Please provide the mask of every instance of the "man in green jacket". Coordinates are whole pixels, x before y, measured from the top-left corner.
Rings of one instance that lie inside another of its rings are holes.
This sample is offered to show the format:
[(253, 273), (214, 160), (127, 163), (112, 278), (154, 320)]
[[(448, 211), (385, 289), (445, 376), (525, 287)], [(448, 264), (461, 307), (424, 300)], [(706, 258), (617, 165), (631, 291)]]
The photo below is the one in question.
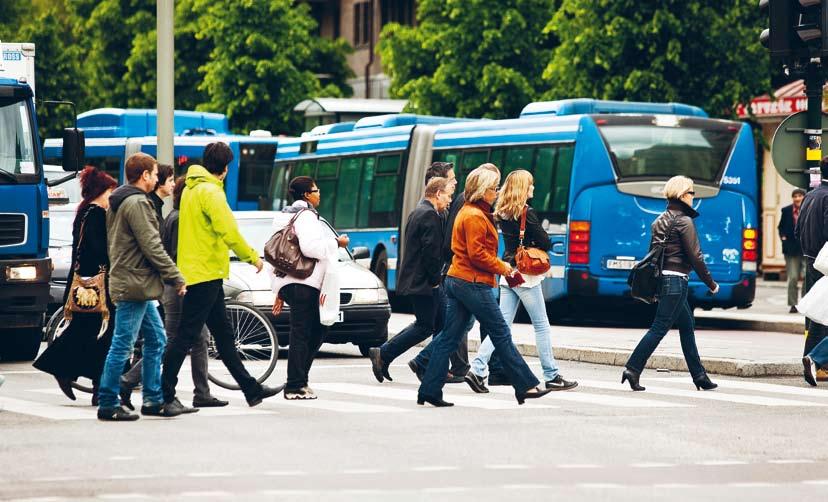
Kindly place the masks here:
[(179, 211), (178, 250), (177, 263), (188, 284), (188, 291), (183, 300), (179, 333), (169, 344), (165, 355), (162, 382), (165, 403), (175, 402), (175, 388), (179, 371), (188, 352), (198, 340), (205, 321), (213, 337), (221, 359), (244, 393), (249, 406), (256, 406), (265, 398), (279, 394), (285, 385), (273, 388), (261, 385), (246, 371), (236, 350), (232, 328), (226, 316), (223, 286), (223, 280), (229, 276), (229, 249), (233, 251), (239, 259), (255, 266), (260, 273), (263, 266), (259, 253), (248, 245), (240, 233), (234, 217), (227, 203), (222, 184), (234, 155), (229, 146), (221, 141), (205, 146), (203, 157), (204, 166), (195, 165), (189, 166)]
[(119, 403), (120, 377), (126, 362), (133, 349), (139, 330), (144, 336), (142, 368), (143, 376), (143, 398), (142, 415), (173, 417), (186, 411), (178, 400), (164, 402), (161, 387), (161, 362), (166, 342), (164, 328), (157, 308), (158, 300), (162, 295), (165, 283), (174, 286), (182, 297), (186, 292), (185, 280), (163, 248), (159, 231), (159, 223), (153, 206), (147, 195), (157, 184), (157, 164), (154, 158), (144, 153), (137, 153), (126, 159), (125, 172), (129, 184), (117, 188), (110, 197), (110, 208), (107, 213), (107, 231), (110, 261), (109, 282), (109, 293), (116, 306), (114, 335), (106, 359), (100, 384), (98, 419), (108, 421), (131, 421), (140, 418), (122, 408)]

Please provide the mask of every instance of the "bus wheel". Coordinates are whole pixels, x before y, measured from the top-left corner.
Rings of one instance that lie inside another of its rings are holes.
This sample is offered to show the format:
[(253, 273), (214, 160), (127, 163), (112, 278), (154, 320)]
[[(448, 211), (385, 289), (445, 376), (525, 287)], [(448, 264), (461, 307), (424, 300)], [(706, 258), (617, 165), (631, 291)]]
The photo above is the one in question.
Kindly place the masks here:
[(377, 253), (377, 257), (375, 261), (373, 269), (373, 273), (381, 280), (383, 284), (387, 287), (387, 279), (388, 265), (387, 252), (383, 249)]

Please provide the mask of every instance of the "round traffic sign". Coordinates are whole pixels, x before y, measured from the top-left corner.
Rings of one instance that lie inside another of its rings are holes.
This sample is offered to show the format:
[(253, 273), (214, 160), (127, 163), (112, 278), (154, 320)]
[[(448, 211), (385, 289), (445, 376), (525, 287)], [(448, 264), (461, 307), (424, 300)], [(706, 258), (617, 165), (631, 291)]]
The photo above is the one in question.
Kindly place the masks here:
[[(792, 185), (806, 189), (809, 185), (809, 176), (803, 171), (807, 168), (806, 157), (806, 145), (807, 137), (804, 133), (807, 120), (807, 112), (798, 112), (785, 118), (774, 134), (771, 146), (772, 159), (775, 167), (780, 176)], [(827, 146), (822, 155), (828, 154), (828, 114), (822, 112), (822, 145)]]

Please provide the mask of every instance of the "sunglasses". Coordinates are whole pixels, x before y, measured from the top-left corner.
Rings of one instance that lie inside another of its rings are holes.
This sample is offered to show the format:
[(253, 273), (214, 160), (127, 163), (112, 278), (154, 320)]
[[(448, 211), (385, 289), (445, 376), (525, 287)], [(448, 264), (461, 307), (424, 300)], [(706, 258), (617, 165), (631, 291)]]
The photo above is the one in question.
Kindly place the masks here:
[(318, 193), (321, 191), (318, 189), (313, 189), (315, 190), (311, 190), (307, 193)]
[(695, 191), (690, 191), (686, 192), (686, 194), (689, 194), (695, 196)]

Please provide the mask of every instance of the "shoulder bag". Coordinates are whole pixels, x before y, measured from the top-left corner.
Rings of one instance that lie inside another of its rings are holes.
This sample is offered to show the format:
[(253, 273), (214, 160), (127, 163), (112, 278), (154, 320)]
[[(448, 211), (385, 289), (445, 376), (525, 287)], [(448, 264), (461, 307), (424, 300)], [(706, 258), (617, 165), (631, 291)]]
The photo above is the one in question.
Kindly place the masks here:
[(541, 249), (524, 246), (524, 240), (528, 206), (523, 209), (521, 218), (519, 238), (519, 243), (515, 255), (515, 260), (518, 271), (527, 275), (544, 275), (550, 268), (550, 262), (548, 253)]
[(657, 299), (663, 267), (664, 254), (664, 250), (674, 227), (677, 217), (674, 217), (670, 223), (666, 236), (661, 242), (654, 243), (647, 255), (632, 268), (628, 277), (628, 284), (631, 289), (631, 296), (636, 299), (649, 304), (655, 303)]
[(285, 227), (273, 234), (264, 246), (264, 256), (266, 261), (273, 266), (275, 273), (282, 277), (289, 276), (304, 280), (313, 273), (317, 260), (304, 256), (301, 251), (298, 236), (295, 231), (294, 225), (296, 220), (307, 209), (303, 209), (294, 215)]

